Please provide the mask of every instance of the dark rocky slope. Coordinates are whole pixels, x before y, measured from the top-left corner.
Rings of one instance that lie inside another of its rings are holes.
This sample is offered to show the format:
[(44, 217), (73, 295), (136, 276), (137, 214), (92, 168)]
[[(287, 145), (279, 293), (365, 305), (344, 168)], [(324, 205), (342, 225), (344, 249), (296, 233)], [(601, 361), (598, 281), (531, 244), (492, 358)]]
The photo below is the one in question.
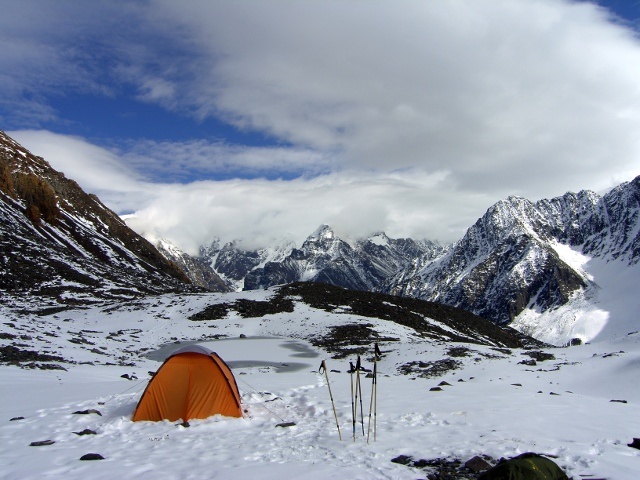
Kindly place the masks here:
[(149, 242), (133, 231), (113, 212), (103, 205), (96, 196), (85, 193), (76, 183), (55, 170), (43, 159), (32, 154), (0, 131), (0, 289), (6, 295), (40, 297), (42, 304), (64, 306), (104, 299), (129, 298), (146, 294), (189, 290), (190, 286), (184, 273), (160, 254)]

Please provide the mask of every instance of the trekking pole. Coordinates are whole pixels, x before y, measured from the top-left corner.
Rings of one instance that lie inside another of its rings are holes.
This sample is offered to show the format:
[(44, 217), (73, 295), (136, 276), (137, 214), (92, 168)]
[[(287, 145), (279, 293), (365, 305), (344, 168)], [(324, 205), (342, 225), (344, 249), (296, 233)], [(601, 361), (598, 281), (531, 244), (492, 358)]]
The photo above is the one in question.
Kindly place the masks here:
[(323, 360), (319, 369), (319, 373), (324, 372), (326, 379), (331, 401), (335, 419), (338, 432), (340, 441), (342, 440), (341, 435), (338, 419), (337, 415), (334, 401), (331, 390), (328, 374), (326, 367), (325, 361)]
[(377, 362), (378, 358), (381, 358), (381, 352), (377, 343), (375, 343), (374, 350), (374, 368), (375, 366), (374, 373), (375, 388), (374, 401), (374, 443), (377, 438), (377, 385), (378, 387), (377, 380)]
[(371, 426), (371, 419), (375, 394), (376, 382), (376, 364), (374, 360), (372, 386), (370, 402), (369, 414), (368, 418), (367, 437), (367, 445), (369, 442)]
[(359, 391), (360, 395), (360, 410), (361, 418), (362, 432), (363, 436), (365, 435), (364, 422), (363, 414), (362, 397), (362, 391), (360, 379), (360, 370), (362, 369), (361, 364), (361, 359), (358, 354), (356, 365), (356, 397)]
[(377, 393), (377, 361), (379, 349), (376, 342), (374, 350), (374, 361), (372, 383), (372, 390), (370, 403), (369, 416), (368, 426), (367, 431), (367, 443), (369, 443), (371, 424), (371, 419), (372, 409), (374, 412), (374, 442), (376, 439), (376, 426)]
[(354, 392), (353, 373), (355, 372), (355, 368), (352, 362), (348, 362), (350, 363), (350, 369), (349, 371), (350, 375), (351, 397), (352, 422), (353, 432), (353, 440), (355, 443), (355, 437), (356, 415), (356, 407), (354, 401)]

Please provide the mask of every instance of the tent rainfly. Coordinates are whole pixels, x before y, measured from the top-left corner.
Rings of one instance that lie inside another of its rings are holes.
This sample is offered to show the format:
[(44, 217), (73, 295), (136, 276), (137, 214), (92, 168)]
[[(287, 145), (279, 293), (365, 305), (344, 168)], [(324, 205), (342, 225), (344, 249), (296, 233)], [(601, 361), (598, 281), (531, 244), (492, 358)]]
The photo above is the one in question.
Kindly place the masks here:
[(165, 361), (146, 387), (133, 415), (133, 421), (149, 421), (202, 419), (217, 414), (233, 417), (242, 417), (239, 391), (234, 377), (229, 367), (216, 353), (202, 346), (191, 345), (174, 351)]

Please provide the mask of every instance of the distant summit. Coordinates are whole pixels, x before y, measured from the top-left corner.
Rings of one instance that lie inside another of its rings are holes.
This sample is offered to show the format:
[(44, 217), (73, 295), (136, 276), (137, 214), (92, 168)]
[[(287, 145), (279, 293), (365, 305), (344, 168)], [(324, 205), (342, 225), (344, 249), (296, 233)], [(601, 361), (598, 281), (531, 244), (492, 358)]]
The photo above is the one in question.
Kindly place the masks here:
[(545, 341), (560, 344), (576, 338), (587, 342), (605, 328), (613, 332), (628, 330), (626, 312), (640, 309), (637, 293), (627, 292), (627, 284), (640, 282), (640, 176), (632, 181), (621, 184), (603, 196), (588, 190), (534, 202), (515, 195), (497, 202), (455, 243), (444, 246), (428, 240), (391, 239), (383, 231), (358, 240), (340, 238), (329, 225), (321, 225), (298, 247), (291, 243), (253, 251), (242, 250), (235, 241), (221, 247), (216, 242), (202, 251), (197, 261), (225, 280), (228, 289), (265, 289), (273, 286), (301, 281), (319, 282), (356, 290), (380, 292), (438, 302), (464, 309), (503, 325), (510, 324)]

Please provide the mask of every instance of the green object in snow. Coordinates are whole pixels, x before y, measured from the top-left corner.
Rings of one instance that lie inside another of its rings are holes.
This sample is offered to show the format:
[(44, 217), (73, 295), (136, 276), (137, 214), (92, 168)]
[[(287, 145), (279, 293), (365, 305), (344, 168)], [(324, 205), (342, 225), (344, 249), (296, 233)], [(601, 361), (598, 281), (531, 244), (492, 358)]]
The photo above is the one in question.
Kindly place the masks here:
[(494, 467), (486, 471), (478, 477), (478, 480), (569, 480), (568, 477), (557, 464), (548, 458), (534, 453), (525, 453), (508, 460), (503, 460)]

